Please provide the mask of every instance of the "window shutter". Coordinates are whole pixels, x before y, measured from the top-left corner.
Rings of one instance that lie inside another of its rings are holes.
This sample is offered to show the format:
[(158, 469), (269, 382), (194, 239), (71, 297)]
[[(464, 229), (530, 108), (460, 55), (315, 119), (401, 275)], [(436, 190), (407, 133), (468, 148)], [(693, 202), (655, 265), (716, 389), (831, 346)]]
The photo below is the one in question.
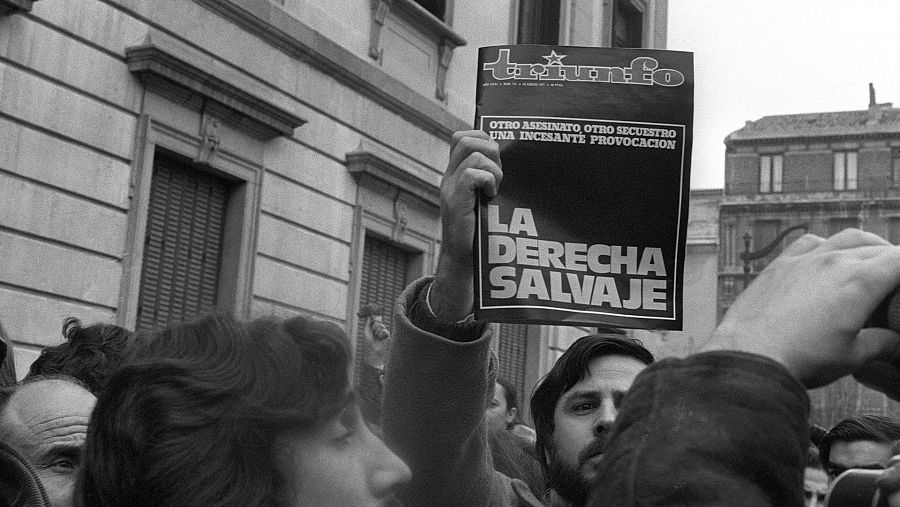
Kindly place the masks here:
[[(392, 312), (395, 301), (407, 284), (406, 277), (410, 259), (410, 253), (387, 242), (367, 235), (365, 241), (363, 259), (359, 305), (372, 304), (380, 304), (383, 312), (383, 321), (388, 328), (392, 330)], [(357, 374), (364, 357), (365, 351), (363, 337), (365, 319), (359, 319), (357, 330), (357, 338), (356, 370)]]
[(524, 391), (525, 387), (527, 333), (528, 327), (524, 324), (500, 324), (498, 348), (499, 374), (510, 382), (518, 390), (519, 412), (522, 413), (522, 406), (529, 397)]
[(220, 266), (220, 256), (228, 191), (228, 183), (210, 174), (197, 170), (186, 164), (157, 154), (152, 177), (141, 281), (140, 300), (136, 325), (137, 329), (152, 329), (209, 312), (215, 308)]

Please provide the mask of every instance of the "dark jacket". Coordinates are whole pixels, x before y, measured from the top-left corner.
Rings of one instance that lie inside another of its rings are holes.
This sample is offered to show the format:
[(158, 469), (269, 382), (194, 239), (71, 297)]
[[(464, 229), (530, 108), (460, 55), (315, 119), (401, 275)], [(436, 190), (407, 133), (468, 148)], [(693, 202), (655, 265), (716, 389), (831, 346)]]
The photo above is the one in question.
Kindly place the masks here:
[(434, 317), (425, 304), (424, 289), (431, 279), (423, 279), (415, 282), (401, 294), (395, 309), (393, 341), (385, 370), (382, 418), (386, 444), (409, 465), (413, 475), (412, 482), (402, 490), (400, 495), (405, 504), (417, 506), (536, 506), (541, 505), (523, 482), (506, 477), (493, 469), (484, 420), (486, 408), (492, 399), (497, 366), (490, 349), (491, 330), (482, 322), (445, 326)]
[(665, 359), (647, 368), (636, 379), (621, 406), (589, 505), (604, 506), (801, 506), (803, 499), (803, 474), (808, 433), (809, 400), (804, 387), (779, 364), (761, 356), (736, 352), (716, 352), (693, 355), (685, 359)]
[[(617, 506), (642, 505), (801, 505), (802, 479), (809, 402), (804, 388), (774, 361), (750, 354), (720, 352), (660, 361), (640, 374), (623, 402), (592, 498), (592, 505)], [(449, 325), (439, 322), (427, 308), (424, 292), (431, 279), (420, 279), (409, 286), (399, 298), (394, 315), (394, 339), (385, 373), (383, 416), (385, 441), (412, 468), (413, 480), (400, 494), (407, 505), (472, 506), (540, 505), (522, 482), (494, 471), (486, 439), (485, 410), (491, 400), (497, 365), (490, 351), (491, 328), (478, 321)]]

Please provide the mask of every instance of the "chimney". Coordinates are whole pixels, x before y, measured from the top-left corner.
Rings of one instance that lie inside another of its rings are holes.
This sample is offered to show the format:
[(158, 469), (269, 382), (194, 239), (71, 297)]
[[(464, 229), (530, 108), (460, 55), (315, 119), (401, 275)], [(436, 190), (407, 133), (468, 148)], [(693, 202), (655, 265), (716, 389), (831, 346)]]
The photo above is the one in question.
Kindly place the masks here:
[(879, 104), (876, 100), (874, 85), (873, 83), (869, 83), (869, 94), (868, 119), (866, 123), (868, 125), (873, 125), (877, 124), (881, 121), (885, 111), (892, 109), (892, 103), (888, 102)]

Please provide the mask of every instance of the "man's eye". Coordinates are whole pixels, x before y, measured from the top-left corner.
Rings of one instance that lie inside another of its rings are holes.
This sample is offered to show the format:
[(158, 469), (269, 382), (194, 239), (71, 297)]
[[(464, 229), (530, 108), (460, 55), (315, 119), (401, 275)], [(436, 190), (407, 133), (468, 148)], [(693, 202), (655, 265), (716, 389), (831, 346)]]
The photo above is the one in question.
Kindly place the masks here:
[(587, 402), (576, 403), (571, 409), (576, 412), (587, 412), (592, 410), (596, 407), (593, 403)]
[(60, 472), (70, 472), (75, 470), (78, 465), (76, 461), (70, 458), (58, 458), (50, 463), (50, 468)]

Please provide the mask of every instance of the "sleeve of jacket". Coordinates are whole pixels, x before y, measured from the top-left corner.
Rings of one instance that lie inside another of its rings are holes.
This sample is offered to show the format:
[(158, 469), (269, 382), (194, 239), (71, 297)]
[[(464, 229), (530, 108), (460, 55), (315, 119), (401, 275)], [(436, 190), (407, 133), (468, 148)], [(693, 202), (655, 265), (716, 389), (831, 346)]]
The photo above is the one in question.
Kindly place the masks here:
[(745, 506), (777, 506), (802, 505), (802, 478), (808, 429), (809, 401), (806, 391), (780, 364), (761, 356), (736, 352), (710, 352), (679, 359), (665, 359), (649, 367), (637, 377), (622, 406), (610, 437), (611, 442), (602, 462), (589, 504), (601, 506), (693, 506), (716, 505)]
[(470, 506), (505, 505), (509, 487), (496, 477), (487, 446), (484, 419), (485, 410), (492, 398), (496, 366), (490, 351), (491, 330), (482, 321), (449, 325), (437, 321), (425, 304), (424, 292), (431, 279), (420, 279), (409, 286), (399, 298), (394, 310), (393, 323), (394, 331), (389, 358), (385, 370), (383, 401), (383, 429), (386, 442), (412, 469), (412, 481), (400, 494), (406, 505)]

